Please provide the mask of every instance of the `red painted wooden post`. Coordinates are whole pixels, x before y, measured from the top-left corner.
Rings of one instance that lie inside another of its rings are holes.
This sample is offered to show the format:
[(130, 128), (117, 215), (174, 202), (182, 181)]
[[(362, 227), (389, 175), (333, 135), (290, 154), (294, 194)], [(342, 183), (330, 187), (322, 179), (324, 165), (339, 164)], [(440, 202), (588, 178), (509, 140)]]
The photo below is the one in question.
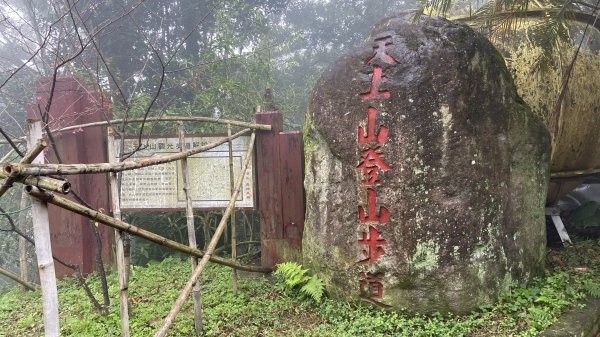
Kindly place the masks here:
[[(86, 218), (56, 207), (51, 207), (49, 211), (52, 246), (54, 254), (70, 263), (79, 265), (83, 274), (88, 274), (94, 270), (95, 260), (95, 238)], [(48, 119), (51, 129), (104, 120), (110, 117), (110, 113), (103, 108), (94, 93), (87, 90), (76, 77), (57, 78)], [(107, 162), (106, 153), (105, 127), (96, 127), (53, 135), (58, 153), (63, 163), (86, 163)], [(110, 210), (108, 187), (106, 174), (91, 174), (87, 175), (70, 176), (69, 181), (72, 186), (72, 190), (95, 209)], [(51, 89), (51, 80), (45, 78), (37, 83), (36, 103), (29, 107), (29, 116), (40, 118), (40, 112), (44, 110)], [(100, 224), (98, 228), (101, 235), (103, 250), (103, 260), (108, 265), (111, 261), (112, 232)], [(56, 263), (56, 273), (59, 278), (71, 274), (71, 270)], [(47, 157), (52, 162), (57, 162), (57, 157), (53, 150), (49, 150)], [(69, 199), (77, 201), (73, 196), (69, 195)]]
[(283, 233), (286, 244), (284, 251), (284, 258), (287, 260), (301, 261), (301, 254), (302, 238), (304, 225), (305, 205), (303, 183), (303, 164), (304, 166), (302, 135), (300, 131), (280, 133), (281, 190), (283, 226)]
[(258, 131), (256, 139), (256, 161), (258, 206), (260, 217), (261, 249), (261, 261), (263, 266), (273, 266), (282, 259), (278, 248), (283, 238), (283, 225), (281, 194), (279, 150), (279, 134), (282, 130), (283, 124), (283, 117), (281, 112), (274, 112), (258, 112), (256, 115), (256, 122), (262, 124), (267, 124), (272, 126), (272, 131)]
[(256, 142), (256, 159), (258, 207), (261, 220), (261, 233), (262, 265), (272, 267), (283, 260), (294, 260), (299, 261), (301, 257), (301, 243), (304, 224), (303, 158), (302, 136), (300, 132), (282, 132), (282, 126), (283, 118), (281, 112), (261, 112), (256, 115), (257, 123), (271, 125), (273, 129), (269, 131), (258, 131)]

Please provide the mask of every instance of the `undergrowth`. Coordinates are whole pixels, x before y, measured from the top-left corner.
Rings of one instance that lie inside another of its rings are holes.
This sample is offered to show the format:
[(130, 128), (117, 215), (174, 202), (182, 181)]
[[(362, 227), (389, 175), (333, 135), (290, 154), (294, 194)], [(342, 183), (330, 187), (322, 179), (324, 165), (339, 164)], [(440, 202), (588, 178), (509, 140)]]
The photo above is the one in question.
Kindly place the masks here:
[[(500, 297), (497, 304), (484, 307), (468, 316), (438, 315), (427, 316), (387, 311), (358, 304), (338, 301), (324, 297), (317, 303), (298, 290), (299, 286), (292, 288), (270, 278), (240, 273), (239, 295), (232, 295), (230, 269), (216, 265), (210, 265), (202, 276), (202, 295), (205, 336), (322, 336), (326, 337), (365, 336), (534, 336), (554, 322), (561, 313), (575, 305), (579, 299), (591, 294), (598, 295), (600, 275), (600, 242), (594, 241), (583, 244), (584, 248), (568, 249), (556, 256), (563, 266), (552, 265), (546, 276), (526, 288), (516, 287)], [(152, 336), (161, 324), (190, 272), (189, 261), (172, 257), (160, 262), (152, 262), (146, 267), (133, 267), (129, 289), (132, 310), (130, 316), (131, 336)], [(116, 272), (108, 276), (111, 300), (110, 313), (105, 317), (94, 312), (84, 293), (74, 280), (68, 279), (59, 282), (59, 295), (62, 336), (118, 336), (120, 332), (118, 301), (118, 282)], [(39, 291), (25, 292), (15, 287), (0, 298), (0, 336), (43, 336), (43, 320), (41, 312), (41, 295)], [(177, 318), (168, 336), (193, 336), (193, 305), (189, 300)], [(94, 273), (89, 279), (93, 292), (99, 292), (100, 279)], [(581, 255), (585, 256), (585, 268), (573, 268), (582, 266)], [(304, 285), (310, 277), (301, 272)]]
[(292, 290), (299, 286), (299, 291), (317, 302), (320, 302), (324, 294), (324, 283), (318, 276), (314, 275), (311, 276), (307, 275), (309, 269), (305, 269), (300, 265), (293, 262), (284, 262), (278, 265), (273, 275), (280, 277), (280, 282), (286, 285), (288, 289)]

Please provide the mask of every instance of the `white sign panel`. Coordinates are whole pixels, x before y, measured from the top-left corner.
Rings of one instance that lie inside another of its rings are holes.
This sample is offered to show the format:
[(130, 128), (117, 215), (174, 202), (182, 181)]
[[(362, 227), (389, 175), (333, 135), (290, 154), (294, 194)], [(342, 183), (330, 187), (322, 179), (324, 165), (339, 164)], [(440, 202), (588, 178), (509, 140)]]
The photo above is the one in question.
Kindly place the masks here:
[[(185, 199), (181, 168), (181, 160), (164, 164), (151, 166), (123, 172), (121, 187), (121, 209), (185, 209)], [(230, 176), (228, 143), (224, 143), (216, 148), (188, 157), (188, 165), (190, 172), (190, 185), (193, 207), (205, 209), (225, 208), (229, 201), (231, 193), (230, 188)], [(143, 139), (143, 148), (127, 160), (134, 160), (180, 152), (178, 137), (164, 137), (160, 138)], [(236, 208), (254, 208), (254, 195), (253, 166), (251, 161), (245, 176), (241, 192), (236, 202)], [(246, 155), (250, 136), (236, 138), (233, 142), (234, 184), (239, 176)], [(186, 149), (188, 149), (217, 141), (221, 137), (185, 137)], [(132, 151), (137, 143), (137, 139), (125, 139), (125, 153)], [(115, 153), (119, 153), (121, 141), (117, 140), (115, 144)]]

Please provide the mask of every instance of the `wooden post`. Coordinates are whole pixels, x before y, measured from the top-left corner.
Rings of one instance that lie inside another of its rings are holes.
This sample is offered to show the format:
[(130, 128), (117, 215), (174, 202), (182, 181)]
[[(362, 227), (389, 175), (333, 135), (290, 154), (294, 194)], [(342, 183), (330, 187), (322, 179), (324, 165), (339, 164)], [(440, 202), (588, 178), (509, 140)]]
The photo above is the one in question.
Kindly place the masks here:
[(257, 136), (257, 152), (256, 165), (258, 181), (258, 205), (260, 216), (262, 254), (261, 258), (263, 267), (274, 267), (277, 263), (287, 260), (297, 261), (301, 260), (301, 243), (303, 232), (305, 206), (303, 184), (303, 154), (302, 135), (299, 131), (282, 132), (282, 126), (283, 118), (281, 112), (257, 112), (256, 117), (257, 123), (272, 125), (271, 131), (258, 131)]
[[(237, 256), (236, 219), (235, 207), (232, 212), (231, 221), (231, 255), (232, 261), (236, 262)], [(235, 187), (234, 182), (234, 169), (233, 165), (232, 144), (231, 139), (228, 143), (229, 157), (229, 165), (230, 187), (230, 195), (233, 195)], [(232, 269), (232, 286), (233, 294), (237, 296), (237, 280), (238, 278), (236, 269)], [(231, 125), (229, 124), (227, 125), (228, 133), (228, 137), (231, 137)]]
[[(186, 200), (186, 215), (188, 236), (189, 246), (193, 248), (197, 248), (192, 200), (190, 188), (190, 178), (187, 157), (184, 157), (181, 161), (182, 168), (183, 188)], [(193, 289), (194, 319), (196, 335), (201, 336), (203, 328), (202, 321), (202, 309), (200, 279), (198, 279), (194, 282)], [(185, 143), (183, 122), (179, 121), (178, 127), (180, 151), (185, 151), (186, 148)], [(191, 258), (192, 272), (197, 267), (198, 261), (197, 257), (192, 256)]]
[(258, 131), (256, 141), (256, 163), (258, 194), (258, 206), (260, 217), (261, 249), (262, 249), (261, 258), (262, 266), (267, 267), (272, 267), (281, 260), (278, 247), (282, 244), (283, 235), (281, 193), (279, 150), (279, 134), (282, 130), (283, 126), (283, 115), (279, 112), (256, 112), (256, 123), (271, 125), (271, 131)]
[[(130, 337), (129, 318), (128, 285), (129, 277), (129, 256), (126, 256), (124, 246), (124, 237), (126, 234), (119, 230), (115, 230), (116, 254), (117, 269), (119, 274), (119, 282), (120, 292), (119, 296), (120, 302), (120, 313), (122, 332), (123, 337)], [(116, 173), (112, 172), (109, 175), (109, 183), (112, 206), (113, 217), (118, 220), (121, 220), (120, 199)], [(114, 137), (112, 128), (108, 128), (107, 133), (107, 153), (109, 163), (115, 163), (114, 142)]]
[(304, 177), (304, 162), (302, 136), (301, 132), (297, 131), (280, 133), (280, 154), (279, 159), (281, 167), (281, 195), (283, 236), (285, 244), (280, 247), (281, 251), (280, 254), (286, 261), (290, 260), (300, 262), (302, 259), (302, 239), (304, 227), (305, 205), (303, 181)]
[[(26, 252), (26, 241), (24, 237), (20, 236), (19, 237), (18, 247), (19, 255), (20, 278), (26, 282), (28, 282), (28, 266)], [(23, 233), (27, 233), (27, 212), (23, 211), (19, 213), (18, 220), (18, 224), (19, 230)], [(25, 192), (21, 186), (21, 198), (20, 209), (24, 209), (27, 205), (28, 196)]]
[[(50, 234), (47, 203), (36, 198), (32, 198), (32, 212), (35, 248), (38, 264), (39, 275), (43, 301), (44, 330), (46, 337), (58, 337), (60, 332), (59, 325), (59, 314), (58, 301), (55, 272), (50, 239)], [(29, 130), (28, 147), (32, 147), (38, 139), (42, 139), (42, 128), (41, 121), (35, 121), (29, 120)], [(39, 154), (33, 162), (36, 163), (43, 163), (43, 154)]]
[[(51, 109), (47, 113), (51, 126), (56, 128), (103, 120), (110, 117), (109, 107), (100, 105), (101, 101), (94, 91), (84, 87), (80, 79), (69, 76), (60, 76), (56, 78), (44, 78), (39, 80), (36, 86), (36, 99), (29, 108), (28, 115), (37, 117), (52, 95)], [(78, 265), (82, 274), (86, 275), (94, 270), (96, 241), (94, 231), (86, 219), (59, 208), (51, 207), (49, 211), (52, 245), (54, 254), (63, 257), (70, 265)], [(102, 127), (57, 134), (52, 134), (52, 139), (48, 138), (49, 143), (53, 142), (46, 153), (47, 162), (60, 163), (83, 163), (106, 162), (105, 138), (106, 132)], [(96, 176), (74, 176), (69, 178), (73, 191), (88, 204), (95, 209), (110, 209), (109, 192), (106, 174)], [(101, 235), (103, 261), (107, 262), (113, 260), (110, 255), (113, 236), (110, 229), (99, 225), (97, 229)], [(72, 269), (56, 264), (56, 274), (58, 278), (74, 274)], [(34, 176), (40, 175), (34, 172)]]

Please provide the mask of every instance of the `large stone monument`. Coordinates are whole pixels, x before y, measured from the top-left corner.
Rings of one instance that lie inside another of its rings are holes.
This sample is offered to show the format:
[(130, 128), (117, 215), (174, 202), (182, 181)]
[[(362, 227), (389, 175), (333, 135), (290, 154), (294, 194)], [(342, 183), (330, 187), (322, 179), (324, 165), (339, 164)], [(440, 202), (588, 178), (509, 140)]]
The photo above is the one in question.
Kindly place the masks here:
[(321, 78), (315, 87), (305, 126), (307, 213), (303, 243), (304, 262), (325, 281), (327, 291), (334, 297), (350, 299), (360, 298), (379, 305), (425, 313), (438, 312), (463, 313), (495, 300), (499, 291), (516, 282), (526, 282), (542, 273), (545, 253), (545, 230), (544, 205), (548, 174), (549, 137), (544, 126), (518, 97), (512, 80), (501, 56), (488, 41), (466, 26), (438, 18), (425, 18), (417, 26), (406, 17), (393, 17), (376, 24), (365, 44), (337, 61)]

